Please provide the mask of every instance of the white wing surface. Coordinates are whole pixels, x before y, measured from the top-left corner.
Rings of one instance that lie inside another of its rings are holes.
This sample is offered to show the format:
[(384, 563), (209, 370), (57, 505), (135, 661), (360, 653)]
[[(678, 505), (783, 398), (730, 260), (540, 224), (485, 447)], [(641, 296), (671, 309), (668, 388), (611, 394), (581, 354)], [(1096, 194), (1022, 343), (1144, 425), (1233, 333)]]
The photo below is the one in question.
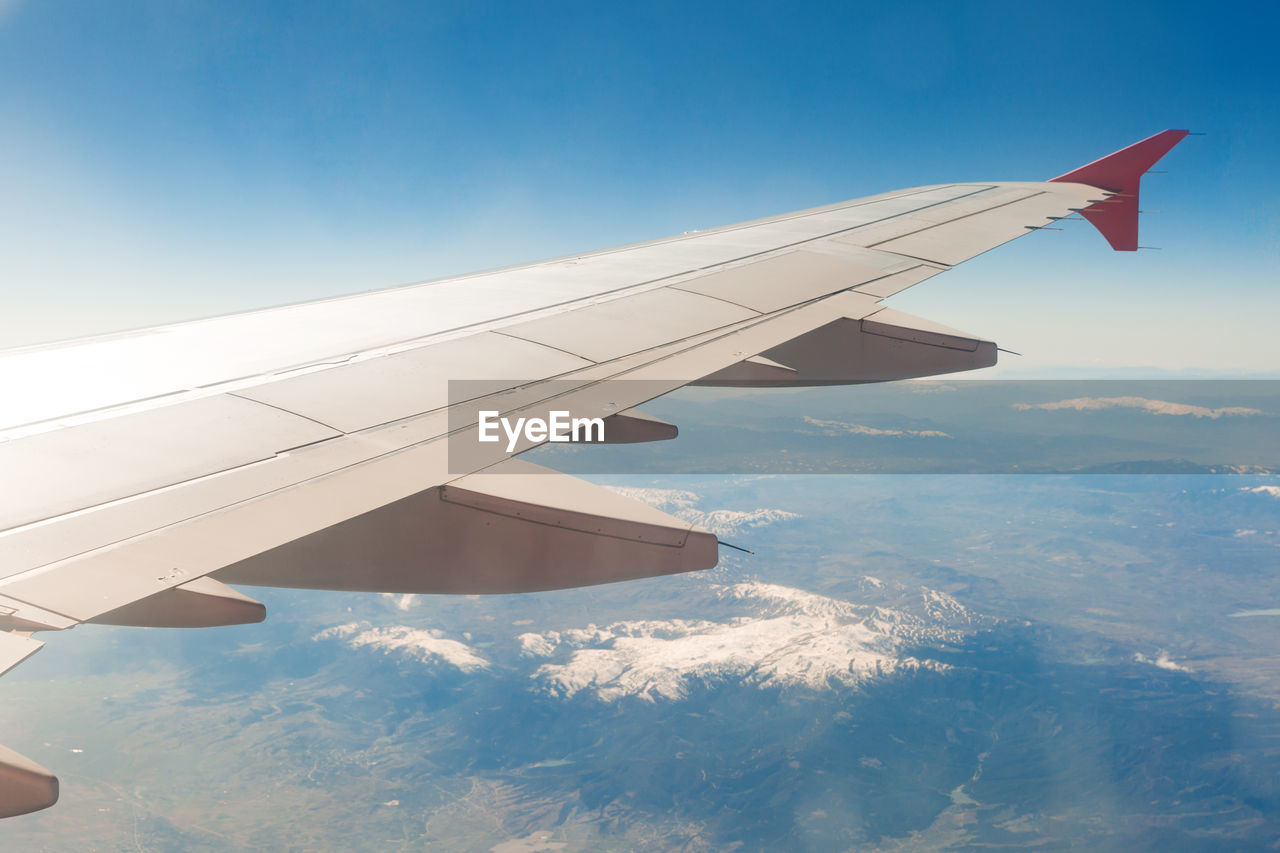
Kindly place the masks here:
[[(85, 623), (192, 627), (261, 621), (265, 609), (227, 583), (370, 591), (476, 593), (543, 590), (701, 569), (716, 564), (718, 543), (711, 533), (585, 482), (510, 458), (542, 442), (526, 435), (509, 444), (478, 442), (480, 411), (547, 420), (557, 411), (604, 422), (607, 441), (673, 438), (676, 429), (633, 408), (684, 385), (802, 385), (876, 382), (980, 368), (996, 362), (995, 344), (888, 308), (882, 300), (991, 248), (1079, 211), (1126, 249), (1140, 175), (1186, 133), (1167, 131), (1052, 182), (952, 184), (917, 188), (624, 248), (379, 292), (0, 353), (0, 672), (20, 662), (41, 646), (30, 634)], [(57, 779), (37, 765), (0, 747), (0, 814), (17, 814), (51, 805), (57, 798)]]

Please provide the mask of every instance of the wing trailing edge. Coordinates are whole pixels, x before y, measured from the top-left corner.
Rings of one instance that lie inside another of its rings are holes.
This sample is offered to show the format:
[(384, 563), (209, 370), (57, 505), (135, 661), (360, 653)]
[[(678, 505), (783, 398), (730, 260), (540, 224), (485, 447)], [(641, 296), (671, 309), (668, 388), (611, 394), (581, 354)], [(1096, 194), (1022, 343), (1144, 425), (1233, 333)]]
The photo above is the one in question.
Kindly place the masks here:
[(214, 627), (258, 623), (266, 618), (266, 610), (263, 604), (209, 577), (202, 577), (188, 583), (173, 587), (92, 618), (89, 622), (99, 624), (138, 627), (186, 628)]
[(611, 444), (626, 444), (670, 440), (678, 437), (678, 429), (675, 425), (635, 409), (631, 409), (612, 415), (604, 420), (608, 427), (603, 431), (604, 437), (600, 443)]
[(476, 594), (529, 592), (583, 586), (712, 568), (718, 561), (718, 540), (713, 534), (605, 488), (513, 458), (491, 468), (415, 494), (217, 571), (219, 580), (248, 585), (379, 592)]
[(884, 308), (861, 318), (843, 317), (690, 384), (717, 387), (787, 387), (871, 383), (922, 377), (978, 369), (995, 365), (998, 355), (995, 343), (897, 310)]

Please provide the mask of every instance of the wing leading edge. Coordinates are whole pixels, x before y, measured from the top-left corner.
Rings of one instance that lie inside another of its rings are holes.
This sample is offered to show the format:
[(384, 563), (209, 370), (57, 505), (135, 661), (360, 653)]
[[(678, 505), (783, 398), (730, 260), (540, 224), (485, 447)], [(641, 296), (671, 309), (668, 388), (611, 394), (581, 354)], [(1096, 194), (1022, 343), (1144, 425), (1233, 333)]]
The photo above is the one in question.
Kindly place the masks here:
[[(194, 628), (261, 621), (265, 608), (226, 583), (395, 592), (497, 593), (561, 588), (701, 569), (716, 565), (716, 536), (600, 487), (509, 458), (543, 442), (526, 438), (509, 448), (470, 443), (460, 456), (447, 443), (475, 433), (481, 408), (529, 418), (560, 410), (610, 420), (618, 441), (669, 440), (677, 430), (633, 408), (685, 385), (770, 387), (877, 382), (981, 368), (996, 362), (995, 343), (884, 307), (880, 301), (993, 247), (1080, 211), (1118, 251), (1136, 249), (1139, 178), (1188, 132), (1169, 130), (1047, 182), (956, 184), (912, 189), (620, 249), (407, 288), (0, 354), (0, 394), (14, 406), (0, 415), (0, 479), (31, 485), (0, 496), (0, 673), (42, 647), (29, 633), (94, 623)], [(22, 756), (0, 746), (0, 817), (46, 808), (57, 800), (57, 778)], [(466, 380), (472, 391), (461, 398), (449, 391), (450, 380)]]

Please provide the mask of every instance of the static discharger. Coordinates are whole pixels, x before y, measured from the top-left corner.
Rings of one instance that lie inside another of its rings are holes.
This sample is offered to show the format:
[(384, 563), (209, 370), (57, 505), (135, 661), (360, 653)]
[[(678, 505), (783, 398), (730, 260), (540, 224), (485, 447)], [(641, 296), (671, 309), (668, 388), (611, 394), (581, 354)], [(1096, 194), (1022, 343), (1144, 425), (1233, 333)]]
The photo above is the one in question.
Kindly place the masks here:
[(752, 555), (755, 555), (754, 551), (726, 542), (722, 540), (717, 540), (720, 546), (729, 548)]

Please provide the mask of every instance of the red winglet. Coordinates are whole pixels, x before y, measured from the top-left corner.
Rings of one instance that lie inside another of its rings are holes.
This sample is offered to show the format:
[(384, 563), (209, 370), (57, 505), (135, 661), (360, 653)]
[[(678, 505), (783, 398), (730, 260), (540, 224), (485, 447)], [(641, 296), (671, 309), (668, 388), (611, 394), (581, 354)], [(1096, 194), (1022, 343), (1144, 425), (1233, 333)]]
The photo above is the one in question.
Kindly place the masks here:
[(1097, 228), (1116, 251), (1132, 251), (1138, 248), (1138, 201), (1141, 176), (1188, 134), (1188, 130), (1166, 130), (1051, 180), (1051, 182), (1071, 182), (1091, 185), (1115, 195), (1081, 210), (1081, 214)]

